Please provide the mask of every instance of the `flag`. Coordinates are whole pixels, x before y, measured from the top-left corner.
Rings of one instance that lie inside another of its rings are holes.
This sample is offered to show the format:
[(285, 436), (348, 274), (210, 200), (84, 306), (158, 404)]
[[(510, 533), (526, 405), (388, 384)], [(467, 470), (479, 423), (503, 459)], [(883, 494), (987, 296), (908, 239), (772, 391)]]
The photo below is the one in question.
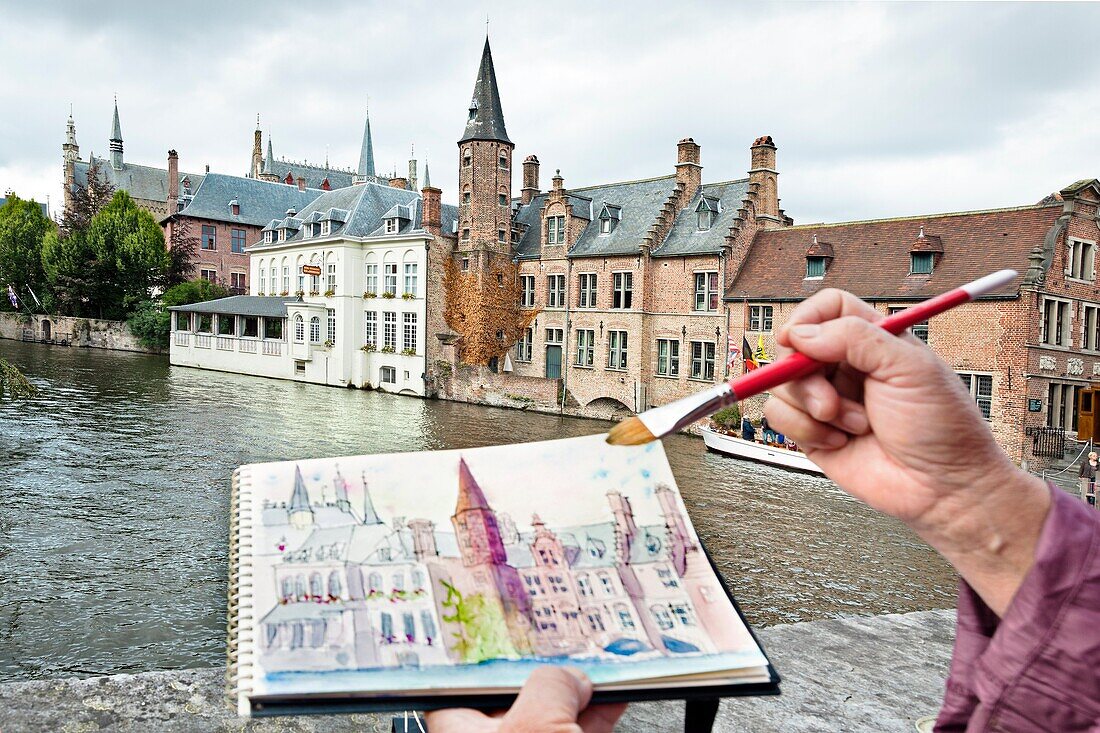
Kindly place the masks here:
[(9, 300), (14, 308), (19, 308), (20, 306), (18, 297), (12, 285), (10, 283), (7, 288), (7, 292)]
[(770, 358), (765, 349), (763, 335), (759, 333), (758, 340), (758, 344), (754, 356), (758, 366), (760, 361), (770, 361)]
[(732, 334), (728, 334), (727, 343), (727, 352), (728, 354), (726, 367), (727, 371), (731, 370), (736, 361), (740, 355), (741, 351), (735, 344), (735, 340)]
[(756, 359), (753, 351), (749, 344), (746, 337), (743, 336), (743, 349), (745, 372), (757, 369), (759, 365)]

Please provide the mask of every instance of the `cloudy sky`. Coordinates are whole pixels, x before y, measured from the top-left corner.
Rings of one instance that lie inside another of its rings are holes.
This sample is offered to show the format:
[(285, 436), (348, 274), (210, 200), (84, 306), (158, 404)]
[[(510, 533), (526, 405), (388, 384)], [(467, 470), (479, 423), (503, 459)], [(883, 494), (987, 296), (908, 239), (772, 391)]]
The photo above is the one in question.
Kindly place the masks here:
[(1028, 204), (1076, 180), (1100, 176), (1100, 78), (1093, 63), (1100, 8), (1097, 4), (751, 4), (667, 2), (599, 3), (305, 3), (191, 1), (187, 5), (139, 2), (8, 3), (0, 39), (0, 189), (56, 202), (60, 196), (61, 147), (71, 103), (82, 153), (107, 154), (113, 94), (118, 94), (127, 161), (163, 165), (169, 147), (179, 150), (183, 170), (244, 174), (249, 163), (256, 113), (273, 138), (276, 155), (355, 167), (368, 96), (379, 168), (405, 168), (411, 144), (432, 166), (432, 181), (454, 203), (458, 140), (461, 134), (489, 14), (490, 32), (508, 131), (522, 157), (535, 152), (543, 163), (543, 188), (557, 168), (572, 187), (672, 173), (677, 139), (691, 135), (703, 147), (704, 181), (745, 177), (751, 140), (770, 133), (778, 145), (781, 205), (800, 223)]

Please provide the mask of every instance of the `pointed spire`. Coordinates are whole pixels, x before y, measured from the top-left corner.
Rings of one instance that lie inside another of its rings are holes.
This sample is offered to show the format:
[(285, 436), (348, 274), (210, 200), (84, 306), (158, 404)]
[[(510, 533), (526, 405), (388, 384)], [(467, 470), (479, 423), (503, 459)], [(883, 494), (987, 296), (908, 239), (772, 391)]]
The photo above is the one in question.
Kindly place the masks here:
[(365, 473), (362, 473), (362, 481), (364, 497), (364, 515), (363, 524), (383, 524), (375, 510), (369, 491)]
[(266, 174), (270, 174), (274, 173), (274, 162), (271, 137), (269, 133), (268, 138), (266, 156), (264, 160), (263, 168), (262, 172)]
[(117, 94), (114, 100), (114, 105), (113, 120), (111, 141), (116, 141), (122, 142), (122, 135), (120, 125), (120, 121), (117, 102)]
[(468, 510), (478, 509), (491, 510), (481, 488), (473, 476), (464, 459), (460, 459), (459, 468), (459, 488), (455, 514)]
[(369, 108), (366, 113), (366, 117), (361, 149), (361, 153), (357, 173), (357, 178), (360, 182), (364, 182), (369, 178), (373, 178), (376, 176), (375, 169), (375, 163), (371, 130), (369, 115)]
[(511, 144), (506, 131), (488, 36), (484, 45), (482, 58), (469, 109), (468, 123), (460, 143), (475, 140), (497, 141)]
[(109, 142), (112, 169), (119, 170), (123, 169), (123, 144), (116, 94), (114, 106), (112, 130), (112, 136)]
[(258, 132), (261, 128), (260, 127), (260, 115), (261, 114), (257, 113), (256, 118), (256, 129)]
[(308, 493), (304, 485), (304, 481), (299, 467), (296, 466), (295, 473), (295, 483), (289, 507), (290, 514), (301, 510), (312, 513), (312, 509), (310, 505)]
[(430, 177), (429, 172), (428, 163), (425, 159), (424, 172), (424, 179), (423, 188), (427, 188), (431, 187)]

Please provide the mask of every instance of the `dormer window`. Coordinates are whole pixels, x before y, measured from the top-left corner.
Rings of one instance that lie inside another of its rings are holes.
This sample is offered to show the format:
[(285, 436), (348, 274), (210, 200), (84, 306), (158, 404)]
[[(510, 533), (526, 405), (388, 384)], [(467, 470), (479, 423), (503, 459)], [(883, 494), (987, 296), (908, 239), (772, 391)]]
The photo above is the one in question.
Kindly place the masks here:
[(274, 232), (269, 230), (264, 232), (264, 243), (268, 244), (273, 243), (274, 239)]
[(230, 203), (231, 212), (233, 216), (240, 216), (240, 206), (238, 200), (234, 199)]
[(806, 261), (806, 278), (819, 278), (824, 277), (826, 268), (826, 258), (822, 256), (807, 256)]
[(934, 252), (911, 252), (911, 263), (910, 274), (930, 275), (933, 271), (934, 265)]
[(385, 233), (390, 234), (394, 234), (398, 232), (400, 228), (400, 221), (395, 217), (393, 218), (389, 218), (385, 220)]
[(719, 204), (718, 199), (707, 196), (702, 196), (699, 203), (696, 208), (697, 218), (697, 231), (709, 231), (715, 223), (719, 210)]
[(603, 218), (600, 222), (600, 234), (610, 234), (613, 228), (612, 221), (610, 218)]
[(285, 228), (280, 230), (279, 241), (285, 241), (289, 238), (290, 234), (290, 230)]
[(331, 234), (331, 221), (326, 220), (320, 223), (320, 236), (326, 236)]

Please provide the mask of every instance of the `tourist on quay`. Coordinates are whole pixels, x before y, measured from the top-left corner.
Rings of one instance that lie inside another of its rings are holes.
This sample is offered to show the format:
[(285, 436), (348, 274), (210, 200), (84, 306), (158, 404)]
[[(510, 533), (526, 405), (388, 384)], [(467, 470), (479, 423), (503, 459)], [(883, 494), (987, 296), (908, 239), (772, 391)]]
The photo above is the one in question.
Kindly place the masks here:
[(1088, 455), (1086, 460), (1082, 463), (1079, 474), (1081, 486), (1082, 497), (1089, 504), (1095, 506), (1096, 502), (1096, 493), (1095, 488), (1098, 464), (1098, 455), (1095, 451), (1091, 451)]
[[(798, 305), (776, 337), (786, 352), (793, 348), (817, 360), (840, 365), (773, 390), (765, 409), (770, 422), (797, 441), (809, 458), (846, 491), (877, 510), (902, 520), (955, 567), (960, 577), (955, 648), (936, 731), (1086, 731), (1100, 729), (1100, 514), (1065, 492), (1017, 468), (999, 447), (970, 395), (947, 365), (911, 334), (894, 337), (873, 324), (884, 316), (849, 293), (828, 289)], [(528, 681), (512, 709), (495, 720), (468, 709), (428, 713), (432, 733), (557, 730), (578, 733), (611, 733), (623, 705), (588, 706), (592, 686), (580, 674), (560, 669), (538, 669)]]
[(741, 427), (742, 435), (742, 439), (747, 441), (754, 442), (755, 440), (755, 429), (748, 417), (743, 417)]

